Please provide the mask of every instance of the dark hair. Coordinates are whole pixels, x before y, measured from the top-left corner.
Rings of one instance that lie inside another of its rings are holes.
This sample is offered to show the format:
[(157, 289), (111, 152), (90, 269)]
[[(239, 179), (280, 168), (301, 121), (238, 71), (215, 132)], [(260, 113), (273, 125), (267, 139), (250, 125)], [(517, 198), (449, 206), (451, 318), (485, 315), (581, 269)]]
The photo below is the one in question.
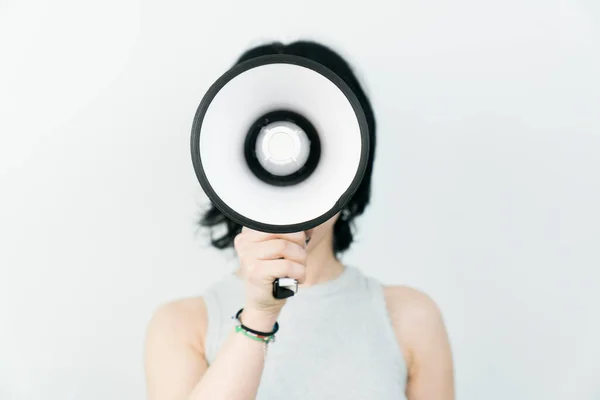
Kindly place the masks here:
[[(370, 102), (349, 65), (341, 56), (329, 48), (321, 44), (308, 41), (297, 41), (286, 45), (278, 42), (261, 45), (248, 50), (237, 60), (236, 65), (240, 63), (259, 56), (278, 54), (286, 54), (304, 57), (325, 66), (341, 78), (352, 90), (358, 99), (364, 111), (369, 131), (370, 144), (368, 161), (363, 179), (355, 193), (343, 210), (341, 215), (334, 225), (333, 250), (336, 255), (348, 249), (353, 240), (352, 223), (355, 218), (363, 213), (370, 200), (370, 190), (375, 148), (375, 138), (376, 126), (374, 114)], [(210, 229), (212, 245), (220, 250), (233, 246), (234, 238), (241, 231), (242, 226), (226, 217), (216, 206), (212, 203), (210, 208), (203, 215), (199, 224)], [(220, 235), (215, 234), (216, 228), (225, 228), (225, 232)]]

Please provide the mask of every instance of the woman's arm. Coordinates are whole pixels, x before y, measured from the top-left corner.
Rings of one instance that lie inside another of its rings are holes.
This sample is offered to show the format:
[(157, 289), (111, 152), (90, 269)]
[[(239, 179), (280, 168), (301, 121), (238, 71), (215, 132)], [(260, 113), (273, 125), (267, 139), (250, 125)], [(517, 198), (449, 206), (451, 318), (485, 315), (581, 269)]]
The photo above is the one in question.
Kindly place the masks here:
[(455, 396), (453, 363), (451, 350), (447, 333), (440, 310), (431, 298), (419, 291), (408, 287), (400, 286), (385, 287), (386, 302), (399, 344), (405, 356), (408, 372), (407, 396), (409, 400), (453, 400)]
[[(253, 400), (256, 396), (264, 368), (264, 343), (235, 332), (233, 322), (230, 333), (217, 354), (214, 362), (208, 368), (203, 347), (207, 324), (207, 315), (205, 303), (201, 298), (175, 302), (163, 307), (156, 312), (149, 325), (146, 344), (146, 369), (149, 400)], [(276, 278), (289, 277), (303, 283), (306, 277), (307, 242), (305, 232), (285, 234), (269, 234), (244, 228), (235, 238), (234, 246), (240, 261), (240, 271), (245, 283), (245, 299), (240, 320), (249, 328), (262, 332), (271, 332), (281, 311), (287, 300), (273, 298), (272, 283)]]
[[(248, 338), (241, 334), (232, 331), (217, 355), (215, 362), (208, 368), (205, 358), (203, 346), (207, 322), (206, 310), (202, 298), (182, 300), (170, 303), (158, 309), (152, 319), (147, 330), (145, 366), (147, 382), (147, 396), (149, 400), (250, 400), (255, 398), (264, 367), (264, 352), (262, 343)], [(244, 310), (243, 317), (244, 324), (257, 330), (271, 331), (277, 316), (260, 314), (249, 310)]]

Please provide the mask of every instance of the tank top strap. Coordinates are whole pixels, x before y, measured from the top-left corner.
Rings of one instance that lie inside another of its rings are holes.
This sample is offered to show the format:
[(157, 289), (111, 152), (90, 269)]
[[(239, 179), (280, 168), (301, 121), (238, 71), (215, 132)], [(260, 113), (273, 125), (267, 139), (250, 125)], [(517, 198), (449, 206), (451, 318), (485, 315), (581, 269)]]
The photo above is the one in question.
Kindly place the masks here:
[(363, 275), (363, 277), (368, 295), (372, 302), (373, 306), (373, 311), (378, 322), (381, 333), (384, 338), (382, 345), (388, 346), (390, 353), (394, 358), (398, 360), (398, 365), (399, 373), (405, 375), (408, 373), (403, 351), (400, 346), (393, 325), (385, 297), (384, 285), (377, 279), (371, 276)]
[(243, 284), (233, 273), (229, 273), (207, 288), (202, 294), (206, 309), (207, 315), (207, 325), (204, 344), (205, 357), (209, 365), (213, 362), (220, 347), (226, 338), (228, 328), (233, 327), (233, 323), (230, 318), (243, 306), (244, 297)]

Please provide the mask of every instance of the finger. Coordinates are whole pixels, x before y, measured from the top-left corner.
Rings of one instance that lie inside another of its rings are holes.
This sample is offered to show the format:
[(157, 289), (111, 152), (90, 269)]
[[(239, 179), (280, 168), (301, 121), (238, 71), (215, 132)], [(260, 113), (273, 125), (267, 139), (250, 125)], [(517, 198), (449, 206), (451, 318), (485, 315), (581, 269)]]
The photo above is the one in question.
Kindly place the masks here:
[(307, 253), (304, 247), (297, 244), (297, 243), (282, 239), (275, 239), (272, 240), (256, 243), (252, 250), (255, 257), (261, 260), (269, 260), (282, 258), (302, 264), (306, 263)]
[(246, 242), (258, 242), (276, 239), (283, 239), (294, 242), (301, 246), (305, 246), (306, 236), (304, 231), (293, 233), (288, 233), (284, 234), (280, 233), (268, 233), (254, 230), (244, 227), (240, 235), (242, 235), (241, 241)]
[(279, 259), (277, 260), (267, 260), (258, 262), (248, 278), (252, 282), (259, 285), (268, 284), (272, 283), (275, 279), (287, 277), (298, 280), (299, 283), (303, 283), (305, 278), (305, 265), (292, 261), (284, 259)]

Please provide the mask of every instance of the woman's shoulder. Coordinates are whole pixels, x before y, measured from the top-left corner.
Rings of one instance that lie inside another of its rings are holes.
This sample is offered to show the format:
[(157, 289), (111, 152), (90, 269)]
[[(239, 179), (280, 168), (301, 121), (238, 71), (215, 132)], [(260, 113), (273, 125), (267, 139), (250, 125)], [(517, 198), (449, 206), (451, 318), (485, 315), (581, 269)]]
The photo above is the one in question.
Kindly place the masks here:
[(204, 351), (202, 349), (207, 328), (207, 313), (205, 301), (202, 296), (175, 299), (164, 303), (155, 308), (147, 328), (147, 335), (149, 339), (157, 337), (161, 340), (168, 340), (174, 343), (179, 343), (191, 346), (199, 351)]
[(445, 329), (442, 315), (439, 306), (430, 296), (422, 291), (412, 287), (403, 285), (382, 286), (389, 315), (398, 341), (405, 355), (407, 363), (410, 366), (421, 349), (432, 339), (445, 336)]
[(156, 393), (167, 388), (170, 382), (175, 382), (192, 385), (206, 369), (208, 365), (206, 361), (203, 340), (206, 330), (206, 323), (204, 303), (202, 297), (190, 297), (170, 301), (160, 305), (155, 309), (147, 328), (144, 346), (144, 365), (148, 389)]
[(148, 341), (155, 337), (161, 340), (171, 340), (175, 343), (182, 343), (193, 348), (198, 351), (204, 352), (204, 347), (208, 330), (208, 322), (211, 311), (215, 313), (215, 307), (220, 307), (239, 292), (239, 283), (234, 274), (225, 274), (205, 288), (199, 296), (178, 298), (161, 304), (154, 310), (147, 328)]
[(441, 317), (441, 313), (439, 308), (435, 301), (426, 293), (418, 289), (404, 285), (385, 285), (383, 288), (384, 295), (390, 312), (404, 317), (419, 318), (424, 318), (428, 319)]

